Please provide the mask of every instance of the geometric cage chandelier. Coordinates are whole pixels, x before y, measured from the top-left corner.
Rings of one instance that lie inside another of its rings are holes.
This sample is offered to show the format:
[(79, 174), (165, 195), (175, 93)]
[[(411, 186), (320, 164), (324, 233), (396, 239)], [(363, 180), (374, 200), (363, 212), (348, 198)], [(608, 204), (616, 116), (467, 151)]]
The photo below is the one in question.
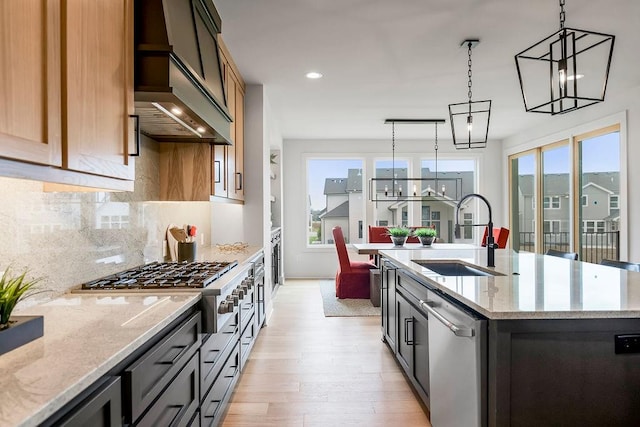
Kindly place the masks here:
[(552, 115), (565, 113), (604, 101), (613, 51), (615, 36), (596, 32), (565, 27), (565, 0), (559, 0), (560, 8), (560, 30), (514, 56), (524, 104), (527, 112), (547, 113)]
[(467, 39), (461, 43), (461, 46), (466, 46), (468, 50), (468, 101), (454, 104), (449, 104), (449, 111), (453, 142), (456, 149), (463, 149), (482, 148), (486, 147), (489, 127), (491, 107), (491, 100), (477, 101), (472, 101), (472, 63), (471, 56), (472, 48), (476, 46), (480, 41), (476, 39)]

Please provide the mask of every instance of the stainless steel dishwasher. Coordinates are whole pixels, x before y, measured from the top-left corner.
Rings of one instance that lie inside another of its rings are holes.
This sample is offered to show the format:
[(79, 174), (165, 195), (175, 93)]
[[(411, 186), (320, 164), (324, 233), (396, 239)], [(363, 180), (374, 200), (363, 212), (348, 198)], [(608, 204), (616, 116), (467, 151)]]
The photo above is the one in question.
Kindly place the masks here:
[(486, 386), (487, 370), (486, 366), (487, 321), (474, 317), (432, 291), (428, 291), (426, 301), (420, 300), (420, 307), (428, 316), (430, 399), (431, 424), (435, 427), (485, 427), (487, 422), (486, 405)]

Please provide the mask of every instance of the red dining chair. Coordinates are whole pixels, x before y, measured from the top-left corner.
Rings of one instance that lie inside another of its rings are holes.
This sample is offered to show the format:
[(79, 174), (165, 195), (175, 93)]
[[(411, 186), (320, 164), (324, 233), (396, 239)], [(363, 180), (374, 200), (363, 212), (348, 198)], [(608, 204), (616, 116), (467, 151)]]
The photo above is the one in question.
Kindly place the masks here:
[[(493, 227), (493, 231), (494, 243), (498, 244), (497, 248), (500, 249), (506, 248), (509, 234), (509, 229), (503, 228), (504, 227), (498, 228)], [(487, 238), (488, 227), (486, 226), (483, 234), (481, 246), (485, 247)]]
[(341, 299), (348, 298), (355, 298), (366, 299), (370, 298), (370, 270), (377, 268), (373, 263), (360, 261), (350, 261), (341, 227), (337, 226), (332, 229), (339, 262), (339, 266), (336, 275), (336, 296)]

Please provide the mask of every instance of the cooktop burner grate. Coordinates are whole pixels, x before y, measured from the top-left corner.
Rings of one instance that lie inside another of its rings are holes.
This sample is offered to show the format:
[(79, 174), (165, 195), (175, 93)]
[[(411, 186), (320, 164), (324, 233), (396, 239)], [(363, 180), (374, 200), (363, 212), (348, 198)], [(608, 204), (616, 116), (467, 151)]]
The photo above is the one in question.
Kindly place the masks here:
[(104, 290), (117, 289), (156, 289), (179, 288), (205, 288), (237, 265), (237, 261), (227, 262), (217, 262), (212, 262), (150, 263), (82, 284), (82, 289)]

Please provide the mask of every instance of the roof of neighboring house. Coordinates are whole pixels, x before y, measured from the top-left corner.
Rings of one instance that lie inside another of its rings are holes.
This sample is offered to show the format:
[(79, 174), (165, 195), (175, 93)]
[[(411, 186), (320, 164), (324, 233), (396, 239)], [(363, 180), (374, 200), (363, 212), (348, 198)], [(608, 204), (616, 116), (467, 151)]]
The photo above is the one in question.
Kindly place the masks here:
[[(590, 184), (593, 184), (603, 188), (615, 194), (619, 194), (619, 172), (592, 172), (583, 174), (582, 185), (584, 187)], [(570, 186), (570, 178), (568, 173), (561, 174), (546, 174), (544, 177), (544, 195), (555, 195), (568, 194)], [(533, 175), (521, 175), (519, 178), (520, 191), (523, 196), (533, 196), (534, 180)]]
[(323, 219), (330, 218), (341, 218), (349, 216), (349, 203), (350, 202), (346, 201), (333, 209), (319, 216)]
[(334, 194), (342, 194), (346, 193), (347, 185), (347, 178), (325, 178), (324, 193), (325, 195)]

